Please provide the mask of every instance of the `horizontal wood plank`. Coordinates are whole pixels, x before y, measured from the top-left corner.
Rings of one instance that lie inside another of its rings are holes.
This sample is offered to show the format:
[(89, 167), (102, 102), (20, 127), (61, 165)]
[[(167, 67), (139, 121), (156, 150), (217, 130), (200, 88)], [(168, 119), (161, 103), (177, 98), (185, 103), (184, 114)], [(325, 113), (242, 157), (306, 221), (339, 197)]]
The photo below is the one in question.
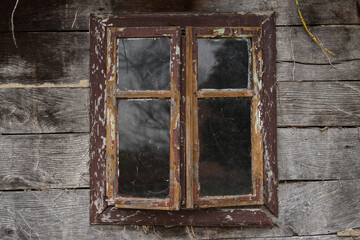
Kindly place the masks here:
[[(88, 168), (89, 134), (34, 134), (30, 135), (0, 135), (0, 149), (2, 153), (0, 157), (0, 190), (35, 189), (89, 187)], [(289, 128), (278, 128), (278, 155), (279, 177), (281, 181), (304, 180), (327, 180), (336, 179), (343, 180), (360, 179), (360, 165), (359, 159), (360, 151), (359, 132), (358, 128), (329, 129), (323, 130), (316, 128), (297, 129)]]
[(322, 129), (318, 128), (279, 128), (277, 132), (278, 134), (278, 157), (279, 179), (284, 181), (289, 180), (315, 180), (338, 179), (360, 179), (360, 129), (356, 128), (345, 128), (341, 129), (337, 128)]
[[(16, 33), (18, 48), (16, 48), (10, 34), (0, 34), (0, 88), (43, 87), (59, 87), (63, 86), (76, 87), (87, 87), (89, 76), (89, 33), (85, 32), (71, 33), (58, 32), (54, 33)], [(328, 26), (326, 27), (314, 27), (314, 34), (319, 36), (325, 46), (335, 52), (336, 56), (328, 55), (333, 64), (332, 67), (318, 45), (310, 38), (302, 27), (277, 27), (277, 81), (303, 81), (346, 80), (360, 80), (358, 72), (360, 68), (360, 51), (357, 43), (360, 36), (360, 26)]]
[[(89, 132), (88, 112), (89, 110), (89, 89), (85, 88), (57, 88), (23, 89), (0, 89), (0, 133), (6, 134), (17, 133), (44, 133), (67, 132)], [(278, 90), (278, 126), (282, 127), (291, 126), (298, 126), (302, 127), (311, 126), (360, 126), (360, 82), (342, 81), (340, 82), (280, 82)]]
[(360, 82), (358, 81), (351, 82), (347, 81), (343, 81), (339, 82), (279, 82), (278, 95), (279, 97), (277, 102), (278, 106), (277, 110), (278, 114), (278, 126), (360, 126)]
[[(50, 0), (45, 2), (40, 0), (34, 0), (30, 2), (26, 1), (20, 1), (17, 6), (14, 15), (14, 27), (16, 31), (66, 30), (89, 30), (89, 14), (92, 12), (102, 13), (140, 12), (185, 12), (189, 11), (212, 12), (234, 12), (241, 11), (245, 12), (264, 11), (277, 11), (277, 25), (301, 25), (301, 21), (298, 15), (295, 1), (281, 0), (257, 1), (249, 0), (244, 1), (230, 0), (205, 0), (187, 1), (173, 0), (163, 1), (159, 0), (149, 1), (145, 0), (133, 1), (129, 1), (123, 0), (119, 1), (109, 0), (98, 1), (88, 0), (72, 1), (58, 0)], [(324, 1), (311, 0), (298, 2), (303, 16), (305, 20), (309, 25), (314, 24), (358, 24), (360, 21), (357, 2), (352, 0), (340, 0)], [(15, 5), (15, 0), (1, 1), (0, 6), (0, 31), (10, 31), (11, 27), (10, 19)]]
[(334, 63), (332, 67), (329, 63), (325, 64), (300, 63), (298, 62), (277, 62), (277, 80), (280, 81), (329, 81), (352, 80), (359, 80), (360, 60), (351, 60), (349, 61), (342, 61)]
[[(231, 0), (196, 0), (191, 5), (191, 10), (206, 11), (210, 12), (215, 11), (225, 12), (240, 11), (250, 12), (255, 11), (276, 11), (277, 14), (276, 25), (302, 25), (301, 21), (298, 15), (297, 9), (295, 1), (282, 0), (258, 1), (247, 0), (243, 1)], [(348, 24), (353, 23), (355, 24), (360, 22), (359, 16), (356, 11), (357, 11), (358, 7), (354, 1), (328, 0), (323, 1), (311, 0), (309, 1), (299, 1), (299, 6), (302, 13), (303, 17), (307, 24), (311, 25), (318, 24)]]
[(360, 68), (360, 51), (358, 46), (358, 42), (360, 38), (360, 26), (322, 26), (320, 27), (310, 27), (310, 31), (319, 38), (322, 44), (328, 49), (335, 53), (335, 56), (327, 53), (325, 55), (319, 45), (314, 42), (303, 27), (277, 27), (277, 81), (316, 81), (339, 80), (360, 80), (358, 72)]
[[(89, 190), (52, 190), (50, 191), (2, 192), (0, 196), (1, 205), (0, 210), (0, 235), (12, 239), (22, 238), (41, 239), (95, 239), (113, 238), (124, 239), (156, 239), (160, 236), (165, 239), (182, 239), (193, 236), (190, 228), (170, 228), (156, 227), (154, 235), (153, 228), (146, 236), (141, 227), (139, 231), (131, 227), (115, 226), (89, 226)], [(355, 228), (360, 226), (360, 220), (358, 216), (360, 191), (357, 181), (333, 181), (329, 182), (316, 182), (281, 184), (279, 189), (280, 205), (280, 216), (276, 220), (279, 227), (271, 229), (265, 228), (209, 228), (194, 228), (194, 233), (198, 237), (204, 239), (231, 238), (251, 238), (286, 237), (290, 240), (292, 235), (308, 236), (304, 238), (293, 238), (297, 239), (310, 239), (309, 235), (331, 234), (350, 227)], [(332, 239), (324, 237), (318, 240)]]
[(296, 235), (310, 235), (335, 233), (341, 230), (349, 228), (356, 228), (360, 227), (359, 208), (360, 210), (360, 191), (359, 179), (343, 181), (315, 182), (303, 182), (286, 184), (282, 184), (279, 190), (280, 206), (280, 218), (285, 226), (291, 230)]
[(59, 88), (15, 89), (11, 88), (9, 89), (0, 89), (0, 133), (4, 134), (17, 133), (44, 133), (67, 132), (89, 132), (89, 88)]
[[(32, 85), (40, 86), (44, 84), (55, 84), (57, 85), (70, 84), (74, 86), (79, 86), (80, 81), (88, 82), (89, 78), (89, 33), (59, 33), (16, 33), (16, 40), (18, 48), (15, 47), (11, 34), (0, 34), (0, 87), (18, 87)], [(46, 86), (51, 87), (51, 85)]]
[(0, 135), (0, 190), (27, 189), (69, 188), (89, 186), (89, 167), (88, 163), (89, 159), (89, 134), (42, 134), (20, 135)]
[[(276, 32), (277, 36), (277, 62), (288, 61), (295, 61), (296, 63), (311, 64), (329, 64), (329, 60), (325, 55), (318, 44), (316, 44), (303, 27), (278, 27)], [(324, 47), (332, 51), (336, 55), (327, 54), (335, 67), (343, 61), (358, 60), (360, 59), (360, 50), (359, 46), (360, 32), (360, 25), (345, 26), (333, 25), (331, 26), (323, 26), (309, 27), (309, 30), (320, 40)]]
[[(325, 235), (319, 236), (313, 235), (311, 236), (302, 236), (284, 237), (277, 237), (274, 239), (279, 240), (341, 240), (340, 238), (335, 235)], [(269, 240), (269, 238), (268, 237), (262, 238), (253, 238), (249, 237), (246, 239), (257, 240)], [(221, 239), (220, 237), (219, 239)]]

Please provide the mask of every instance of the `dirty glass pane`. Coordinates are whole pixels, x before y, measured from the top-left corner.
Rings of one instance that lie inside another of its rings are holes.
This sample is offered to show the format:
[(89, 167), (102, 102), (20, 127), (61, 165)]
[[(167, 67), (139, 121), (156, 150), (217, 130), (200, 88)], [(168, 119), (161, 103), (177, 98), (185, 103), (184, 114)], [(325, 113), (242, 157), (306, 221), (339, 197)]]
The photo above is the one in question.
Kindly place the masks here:
[(251, 141), (250, 100), (246, 98), (213, 98), (211, 99), (199, 99), (198, 113), (200, 149), (199, 170), (200, 192), (201, 196), (232, 195), (249, 194), (251, 190)]
[(118, 121), (119, 143), (119, 194), (123, 196), (154, 198), (165, 198), (169, 196), (169, 162), (170, 138), (169, 134), (170, 122), (170, 104), (169, 100), (161, 99), (154, 99), (152, 100), (146, 99), (120, 100), (118, 106)]
[(238, 38), (239, 39), (198, 39), (198, 89), (217, 89), (240, 88), (249, 88), (249, 58), (250, 40)]
[(118, 86), (120, 90), (166, 90), (170, 89), (170, 39), (129, 39), (119, 38), (117, 42), (118, 51), (117, 70), (117, 75)]

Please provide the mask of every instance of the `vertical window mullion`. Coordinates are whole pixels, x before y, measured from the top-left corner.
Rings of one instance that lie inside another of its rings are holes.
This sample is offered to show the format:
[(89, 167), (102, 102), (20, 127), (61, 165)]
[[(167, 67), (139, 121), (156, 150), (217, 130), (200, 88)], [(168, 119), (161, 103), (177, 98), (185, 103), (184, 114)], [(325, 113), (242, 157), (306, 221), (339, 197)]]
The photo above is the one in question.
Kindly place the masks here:
[(193, 88), (197, 85), (193, 86), (193, 78), (196, 82), (196, 76), (193, 68), (196, 67), (196, 62), (194, 62), (194, 50), (193, 43), (194, 39), (193, 34), (193, 27), (186, 27), (185, 33), (186, 35), (185, 45), (186, 51), (186, 77), (185, 108), (186, 114), (185, 112), (186, 120), (185, 118), (186, 126), (186, 208), (194, 208), (193, 198), (194, 190), (194, 178), (195, 169), (194, 171), (193, 147), (194, 137), (193, 133), (194, 131), (193, 127), (194, 127), (193, 121), (194, 117), (193, 104)]
[(170, 191), (170, 209), (175, 210), (179, 210), (180, 206), (180, 196), (181, 192), (180, 185), (180, 126), (181, 128), (180, 119), (180, 102), (181, 98), (180, 93), (180, 77), (181, 55), (181, 31), (179, 26), (174, 31), (171, 40), (170, 60), (171, 94), (171, 112), (170, 135)]

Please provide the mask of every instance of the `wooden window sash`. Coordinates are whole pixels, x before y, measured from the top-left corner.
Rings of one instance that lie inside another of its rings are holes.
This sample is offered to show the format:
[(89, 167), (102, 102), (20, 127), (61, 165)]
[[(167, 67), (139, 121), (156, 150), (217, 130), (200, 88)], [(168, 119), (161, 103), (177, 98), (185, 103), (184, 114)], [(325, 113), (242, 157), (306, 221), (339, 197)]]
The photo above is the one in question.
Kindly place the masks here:
[[(201, 207), (200, 208), (233, 206), (256, 205), (263, 205), (263, 161), (262, 130), (259, 121), (256, 120), (260, 118), (259, 102), (260, 104), (259, 86), (258, 82), (261, 81), (262, 70), (261, 61), (261, 48), (260, 43), (261, 31), (261, 27), (226, 27), (222, 28), (206, 27), (186, 27), (186, 76), (187, 80), (186, 95), (186, 147), (187, 201), (187, 208)], [(251, 98), (251, 151), (252, 173), (252, 192), (247, 195), (213, 196), (200, 196), (199, 167), (199, 152), (198, 119), (198, 98), (227, 98), (229, 97), (246, 98)], [(251, 54), (250, 89), (205, 90), (205, 89), (197, 90), (197, 38), (251, 38), (252, 49)]]
[[(124, 28), (114, 27), (107, 27), (107, 60), (106, 83), (106, 114), (107, 118), (106, 125), (106, 193), (108, 203), (120, 208), (151, 209), (158, 210), (178, 210), (180, 206), (180, 122), (180, 44), (181, 32), (179, 27), (128, 27)], [(117, 103), (123, 99), (146, 99), (148, 98), (162, 98), (169, 99), (171, 103), (170, 112), (170, 128), (169, 189), (169, 198), (143, 198), (118, 196), (118, 153), (117, 114)], [(124, 91), (117, 89), (117, 73), (116, 69), (117, 63), (117, 38), (171, 38), (170, 55), (170, 90), (144, 90), (138, 91), (136, 90)]]

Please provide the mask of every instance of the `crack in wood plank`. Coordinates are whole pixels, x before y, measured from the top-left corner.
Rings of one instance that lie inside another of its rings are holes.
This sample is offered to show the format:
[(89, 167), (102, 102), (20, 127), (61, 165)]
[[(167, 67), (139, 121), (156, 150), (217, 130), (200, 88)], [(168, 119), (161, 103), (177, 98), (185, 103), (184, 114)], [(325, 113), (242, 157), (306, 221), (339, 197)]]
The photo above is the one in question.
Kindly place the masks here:
[(348, 112), (332, 105), (326, 104), (324, 105), (327, 106), (336, 110), (337, 111), (347, 114), (347, 115), (356, 117), (360, 119), (360, 115), (358, 114)]

